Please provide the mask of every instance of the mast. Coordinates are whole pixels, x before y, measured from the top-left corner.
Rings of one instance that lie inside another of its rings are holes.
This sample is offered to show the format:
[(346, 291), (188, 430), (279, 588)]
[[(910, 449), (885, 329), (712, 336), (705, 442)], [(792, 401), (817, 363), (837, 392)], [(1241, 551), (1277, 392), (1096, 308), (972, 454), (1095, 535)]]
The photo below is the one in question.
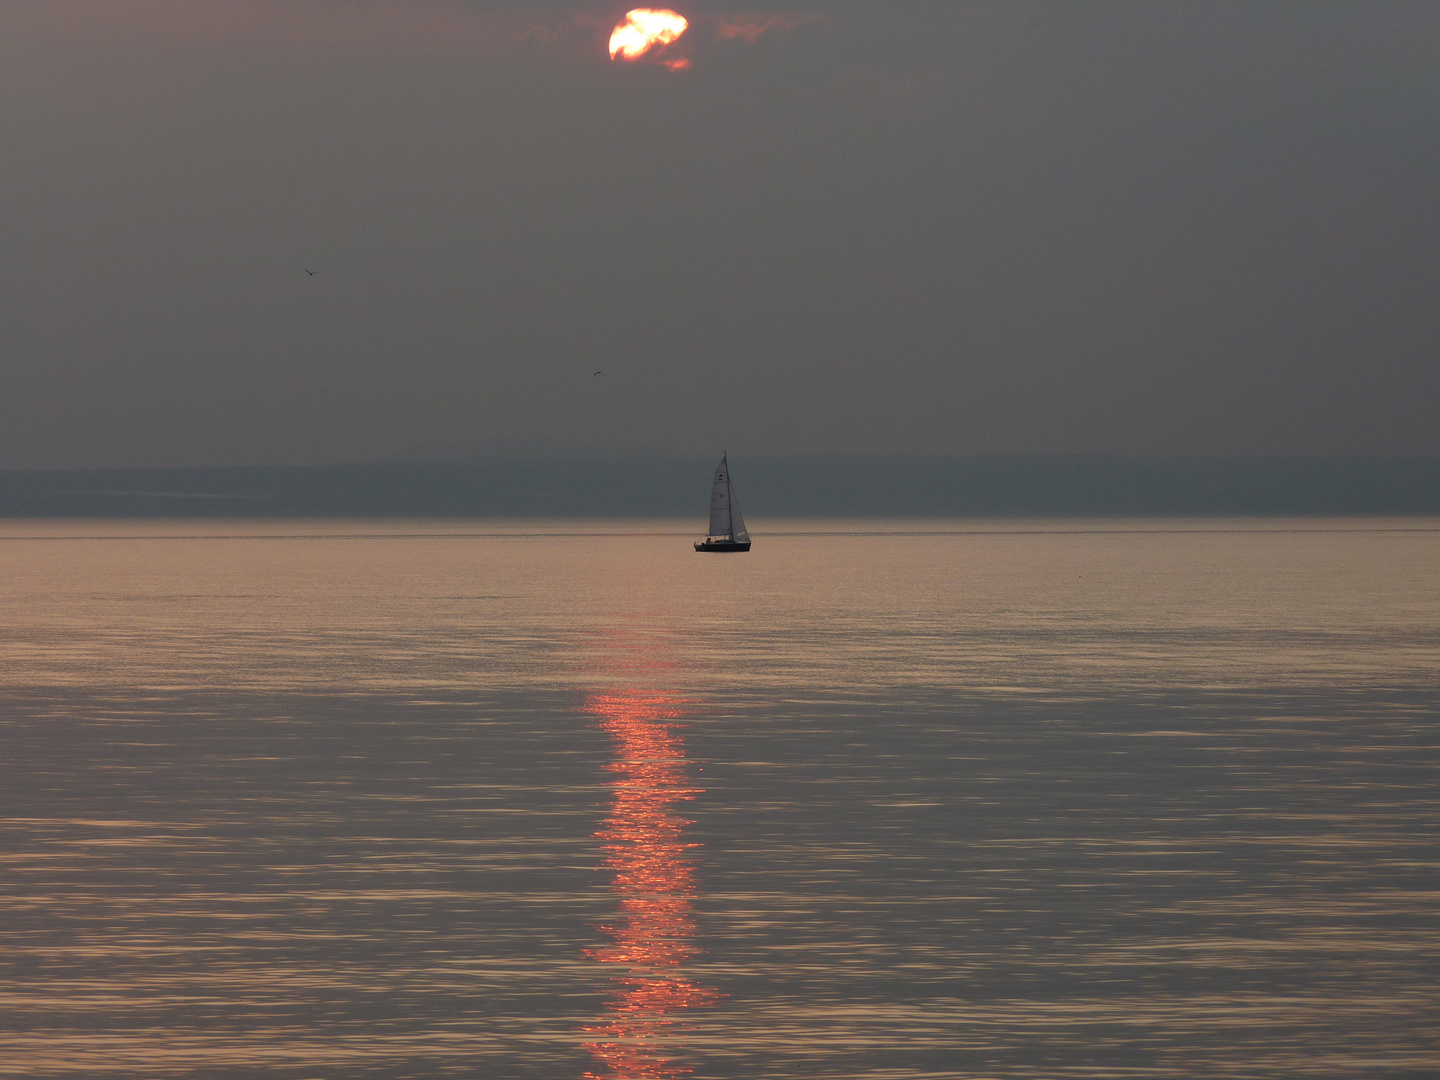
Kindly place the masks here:
[(728, 450), (722, 452), (722, 462), (724, 468), (726, 487), (727, 531), (727, 538), (733, 541), (735, 537), (734, 522), (734, 498), (730, 475), (728, 468)]

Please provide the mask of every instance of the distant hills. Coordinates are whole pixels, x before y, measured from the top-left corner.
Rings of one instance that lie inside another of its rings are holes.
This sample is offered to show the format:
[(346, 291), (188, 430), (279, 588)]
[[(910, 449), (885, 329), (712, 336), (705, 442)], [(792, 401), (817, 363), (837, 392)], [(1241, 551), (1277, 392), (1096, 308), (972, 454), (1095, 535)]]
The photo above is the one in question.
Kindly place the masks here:
[[(1440, 458), (1335, 457), (1144, 458), (1092, 456), (800, 456), (747, 458), (741, 453), (730, 457), (740, 503), (751, 520), (787, 516), (886, 517), (1153, 515), (1385, 515), (1440, 514)], [(498, 457), (473, 461), (268, 467), (0, 471), (0, 517), (692, 517), (699, 521), (705, 516), (713, 458), (610, 456)]]

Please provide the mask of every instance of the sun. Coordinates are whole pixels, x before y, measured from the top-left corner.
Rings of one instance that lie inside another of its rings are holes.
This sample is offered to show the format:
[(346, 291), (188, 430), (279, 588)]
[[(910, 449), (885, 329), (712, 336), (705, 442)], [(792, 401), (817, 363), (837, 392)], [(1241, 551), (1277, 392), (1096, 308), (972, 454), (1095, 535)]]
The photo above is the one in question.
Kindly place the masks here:
[(682, 70), (691, 66), (689, 57), (679, 53), (674, 48), (689, 28), (689, 22), (685, 17), (670, 9), (637, 8), (628, 12), (625, 17), (613, 30), (609, 43), (609, 53), (612, 61), (657, 63), (673, 70)]

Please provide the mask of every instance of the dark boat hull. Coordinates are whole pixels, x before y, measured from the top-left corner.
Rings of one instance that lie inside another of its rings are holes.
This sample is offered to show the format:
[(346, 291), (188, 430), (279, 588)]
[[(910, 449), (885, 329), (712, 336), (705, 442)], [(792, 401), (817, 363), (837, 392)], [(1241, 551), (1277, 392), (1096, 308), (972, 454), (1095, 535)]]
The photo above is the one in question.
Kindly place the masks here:
[(749, 552), (751, 545), (750, 541), (714, 540), (708, 540), (695, 542), (694, 547), (697, 552)]

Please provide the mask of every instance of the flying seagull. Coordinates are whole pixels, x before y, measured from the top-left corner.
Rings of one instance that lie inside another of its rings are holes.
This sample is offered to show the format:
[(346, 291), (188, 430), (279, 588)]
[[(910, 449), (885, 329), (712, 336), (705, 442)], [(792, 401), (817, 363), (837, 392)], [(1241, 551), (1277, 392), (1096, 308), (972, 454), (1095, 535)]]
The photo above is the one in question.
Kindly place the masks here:
[(323, 271), (312, 271), (302, 266), (302, 270), (309, 276), (316, 276)]
[(591, 378), (595, 377), (604, 376), (605, 374), (602, 370), (596, 370)]

